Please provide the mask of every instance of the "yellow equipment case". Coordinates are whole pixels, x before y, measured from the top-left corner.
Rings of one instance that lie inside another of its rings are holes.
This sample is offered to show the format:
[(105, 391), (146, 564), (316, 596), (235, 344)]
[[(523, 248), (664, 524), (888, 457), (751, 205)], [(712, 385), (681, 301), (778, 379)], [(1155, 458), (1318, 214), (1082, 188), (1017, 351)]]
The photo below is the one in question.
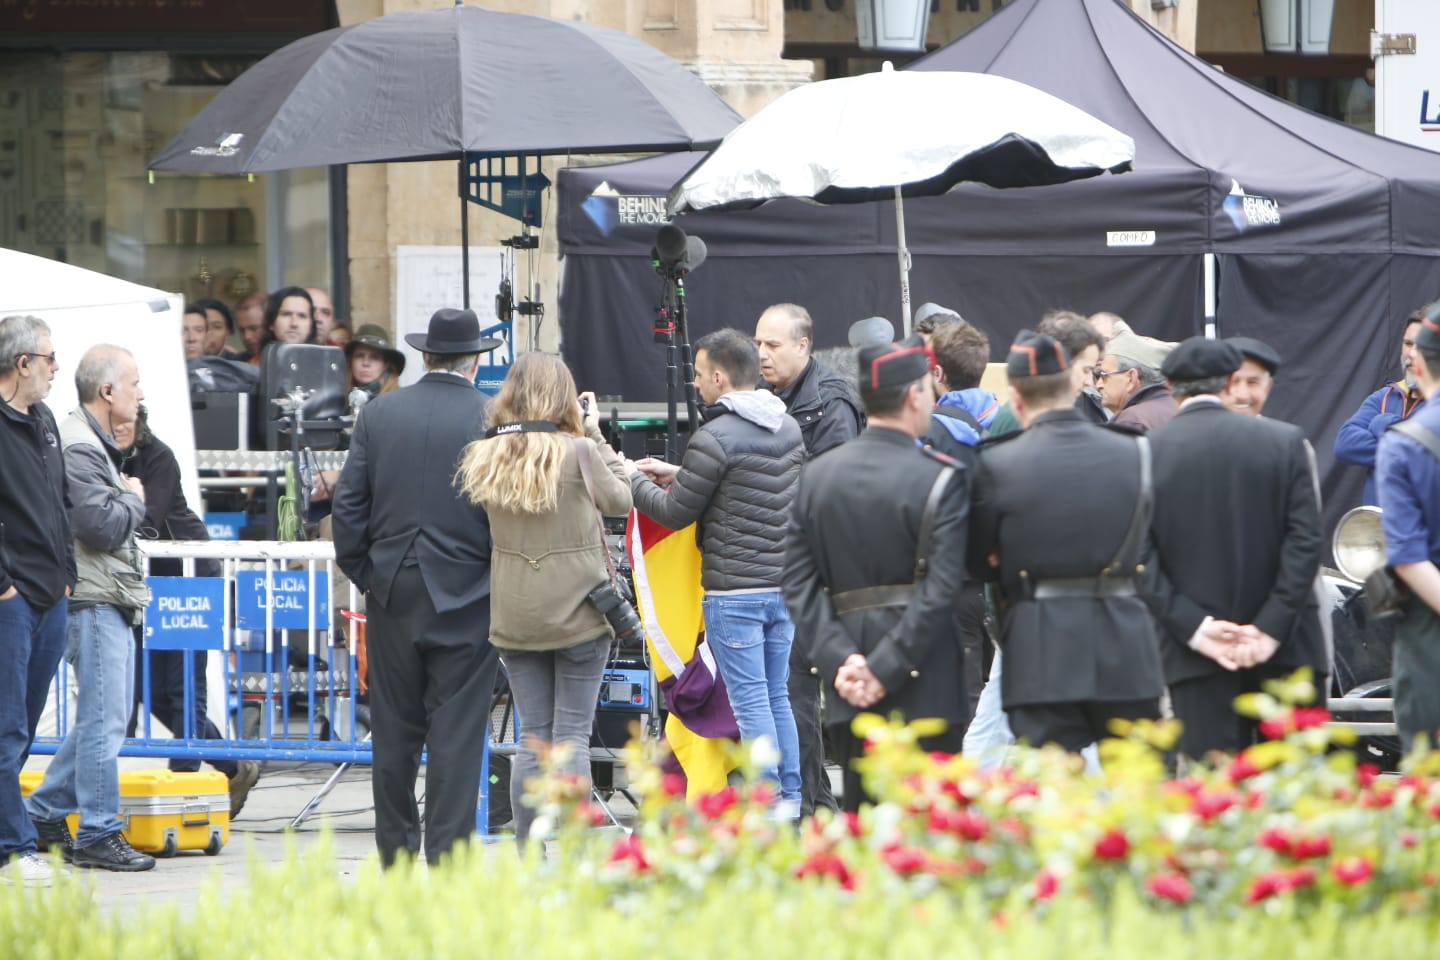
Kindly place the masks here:
[[(212, 771), (181, 773), (164, 770), (127, 771), (120, 774), (120, 816), (124, 822), (123, 834), (135, 849), (161, 857), (169, 857), (182, 850), (202, 850), (209, 855), (217, 855), (228, 841), (230, 800), (227, 779), (223, 774)], [(38, 770), (20, 773), (22, 795), (28, 795), (39, 787), (44, 774)], [(78, 813), (67, 817), (72, 834), (78, 829)]]

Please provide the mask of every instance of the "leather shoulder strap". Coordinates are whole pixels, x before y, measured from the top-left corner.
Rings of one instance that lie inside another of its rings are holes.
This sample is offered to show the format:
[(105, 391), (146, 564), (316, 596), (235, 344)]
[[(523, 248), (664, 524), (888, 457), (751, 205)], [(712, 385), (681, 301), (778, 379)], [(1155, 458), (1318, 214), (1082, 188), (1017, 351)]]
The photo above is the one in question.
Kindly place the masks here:
[(943, 494), (956, 471), (954, 467), (943, 465), (929, 491), (923, 510), (917, 543), (917, 554), (914, 579), (918, 583), (926, 575), (936, 515)]
[(1113, 575), (1118, 572), (1126, 559), (1140, 546), (1140, 542), (1150, 525), (1153, 509), (1153, 472), (1150, 446), (1147, 437), (1137, 436), (1135, 440), (1139, 455), (1140, 488), (1129, 528), (1119, 548), (1111, 561), (1101, 573), (1105, 575)]
[(1388, 428), (1404, 435), (1420, 443), (1431, 455), (1440, 461), (1440, 437), (1424, 426), (1413, 420), (1405, 420), (1394, 424)]

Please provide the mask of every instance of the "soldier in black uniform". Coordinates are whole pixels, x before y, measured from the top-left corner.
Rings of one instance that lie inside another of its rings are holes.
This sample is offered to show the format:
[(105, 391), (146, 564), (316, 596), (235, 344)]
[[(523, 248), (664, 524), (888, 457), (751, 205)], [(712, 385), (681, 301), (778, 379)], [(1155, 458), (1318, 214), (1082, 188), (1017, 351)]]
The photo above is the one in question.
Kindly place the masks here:
[(1022, 331), (1007, 358), (1011, 403), (1025, 431), (981, 446), (970, 528), (971, 573), (999, 582), (1006, 602), (1001, 643), (1005, 661), (1001, 696), (1015, 736), (1036, 746), (1053, 743), (1074, 752), (1110, 734), (1111, 719), (1158, 718), (1163, 682), (1156, 636), (1138, 584), (1149, 527), (1148, 454), (1143, 440), (1087, 422), (1075, 409), (1073, 387), (1064, 348), (1048, 336)]
[[(899, 710), (908, 720), (931, 716), (949, 721), (949, 730), (923, 742), (927, 749), (959, 752), (970, 711), (963, 684), (963, 653), (953, 614), (964, 572), (969, 489), (967, 473), (942, 455), (918, 447), (916, 440), (926, 432), (935, 400), (930, 353), (918, 337), (866, 347), (859, 351), (861, 394), (870, 422), (862, 434), (808, 464), (802, 473), (789, 524), (783, 588), (809, 668), (835, 696), (826, 707), (832, 741), (845, 762), (844, 808), (857, 809), (864, 795), (851, 761), (862, 753), (862, 740), (851, 732), (850, 721), (862, 710), (886, 715)], [(916, 563), (928, 503), (932, 522), (922, 577)]]

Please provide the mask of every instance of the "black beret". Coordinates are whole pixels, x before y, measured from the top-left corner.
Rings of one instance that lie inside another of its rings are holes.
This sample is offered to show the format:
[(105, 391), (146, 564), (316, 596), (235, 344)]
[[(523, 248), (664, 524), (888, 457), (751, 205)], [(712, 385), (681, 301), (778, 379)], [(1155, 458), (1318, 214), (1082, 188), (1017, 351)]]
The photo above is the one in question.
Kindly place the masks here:
[(1193, 336), (1180, 343), (1165, 359), (1160, 372), (1170, 380), (1180, 382), (1203, 380), (1215, 377), (1228, 376), (1243, 364), (1244, 354), (1240, 348), (1229, 342), (1198, 336)]
[(1416, 345), (1422, 347), (1431, 352), (1440, 350), (1440, 303), (1437, 303), (1429, 312), (1427, 316), (1421, 321), (1421, 325), (1416, 337)]
[(933, 366), (933, 355), (918, 335), (913, 334), (896, 343), (882, 343), (863, 346), (858, 351), (859, 380), (862, 388), (874, 390), (905, 386), (926, 376)]
[(1281, 363), (1281, 359), (1278, 353), (1266, 343), (1251, 337), (1238, 336), (1226, 338), (1224, 342), (1237, 347), (1241, 352), (1244, 358), (1252, 359), (1264, 367), (1272, 376), (1276, 374)]
[(1007, 376), (1012, 379), (1056, 374), (1066, 371), (1070, 365), (1063, 346), (1050, 336), (1023, 329), (1010, 348), (1007, 360)]

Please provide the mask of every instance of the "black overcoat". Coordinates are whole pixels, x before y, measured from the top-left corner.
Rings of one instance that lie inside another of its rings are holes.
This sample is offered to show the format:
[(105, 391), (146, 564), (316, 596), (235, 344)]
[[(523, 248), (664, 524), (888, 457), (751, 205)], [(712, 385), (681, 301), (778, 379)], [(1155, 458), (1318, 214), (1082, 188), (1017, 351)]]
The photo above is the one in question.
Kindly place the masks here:
[(354, 430), (349, 454), (335, 493), (332, 513), (337, 564), (354, 583), (388, 608), (393, 581), (408, 553), (414, 555), (437, 613), (461, 609), (489, 596), (491, 542), (488, 520), (482, 507), (471, 504), (452, 483), (465, 445), (483, 435), (487, 399), (468, 380), (443, 372), (430, 372), (414, 385), (378, 397), (363, 406)]
[(969, 722), (969, 706), (964, 687), (962, 649), (954, 614), (964, 571), (969, 478), (963, 468), (951, 479), (936, 514), (928, 571), (907, 606), (863, 609), (837, 618), (829, 595), (866, 587), (913, 583), (920, 524), (925, 502), (938, 472), (953, 468), (918, 448), (913, 437), (893, 429), (871, 426), (854, 439), (815, 458), (803, 469), (787, 532), (784, 591), (804, 657), (831, 695), (827, 701), (828, 723), (846, 723), (857, 711), (832, 691), (837, 670), (849, 655), (861, 652), (888, 695), (869, 711), (885, 715), (898, 709), (909, 719), (940, 717), (954, 724)]
[[(1120, 550), (1135, 515), (1140, 486), (1140, 451), (1135, 437), (1088, 422), (1072, 407), (1039, 415), (1025, 432), (980, 448), (971, 525), (971, 571), (978, 578), (998, 580), (1007, 602), (1001, 644), (1005, 656), (1001, 695), (1005, 706), (1159, 698), (1164, 688), (1153, 621), (1139, 592), (1145, 536), (1138, 537), (1122, 555)], [(1097, 583), (1111, 564), (1105, 583), (1127, 585), (1133, 593), (1035, 598), (1038, 585), (1064, 580), (1072, 591), (1080, 578)], [(998, 553), (998, 569), (988, 562)]]

